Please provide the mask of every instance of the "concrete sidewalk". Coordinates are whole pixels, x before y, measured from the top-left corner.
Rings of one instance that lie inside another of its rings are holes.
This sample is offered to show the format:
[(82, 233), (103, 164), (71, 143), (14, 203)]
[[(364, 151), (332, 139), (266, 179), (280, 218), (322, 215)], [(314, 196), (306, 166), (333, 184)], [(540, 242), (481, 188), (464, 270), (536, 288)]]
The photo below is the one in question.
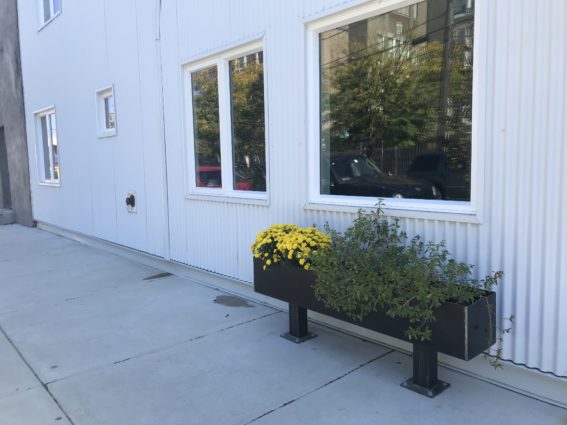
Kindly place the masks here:
[(451, 382), (451, 388), (433, 400), (400, 388), (399, 384), (411, 375), (411, 357), (321, 326), (311, 326), (319, 337), (298, 346), (278, 336), (287, 326), (287, 314), (226, 294), (160, 271), (40, 230), (11, 225), (0, 227), (0, 425), (73, 424), (77, 425), (272, 424), (479, 424), (567, 424), (567, 411), (443, 368), (439, 369), (441, 379)]

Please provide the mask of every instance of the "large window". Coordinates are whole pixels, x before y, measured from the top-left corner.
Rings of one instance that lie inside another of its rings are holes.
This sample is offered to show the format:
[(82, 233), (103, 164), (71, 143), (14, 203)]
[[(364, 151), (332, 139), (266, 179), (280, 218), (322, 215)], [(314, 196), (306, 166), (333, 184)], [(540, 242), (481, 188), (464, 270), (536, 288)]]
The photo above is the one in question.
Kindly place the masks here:
[(60, 180), (60, 171), (59, 148), (57, 133), (57, 127), (55, 115), (55, 109), (51, 108), (36, 113), (36, 146), (39, 180), (42, 183), (58, 185)]
[(471, 200), (471, 161), (473, 14), (474, 0), (427, 0), (367, 19), (319, 32), (320, 135), (319, 158), (320, 162), (319, 193), (325, 195), (467, 201)]
[(225, 195), (258, 198), (264, 198), (267, 186), (265, 128), (264, 83), (264, 58), (260, 43), (251, 45), (228, 52), (216, 58), (188, 68), (188, 84), (190, 88), (190, 98), (187, 103), (191, 112), (189, 121), (192, 153), (190, 160), (190, 185), (194, 194)]

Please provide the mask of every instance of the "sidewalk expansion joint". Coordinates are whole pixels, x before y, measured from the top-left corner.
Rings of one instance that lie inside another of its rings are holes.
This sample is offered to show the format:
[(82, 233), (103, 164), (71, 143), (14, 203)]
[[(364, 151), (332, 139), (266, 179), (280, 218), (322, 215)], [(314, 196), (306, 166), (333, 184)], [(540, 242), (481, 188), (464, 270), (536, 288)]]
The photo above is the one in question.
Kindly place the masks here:
[(273, 312), (242, 322), (223, 328), (214, 331), (209, 333), (200, 335), (168, 345), (146, 351), (106, 364), (79, 371), (73, 374), (54, 379), (45, 383), (45, 386), (51, 385), (58, 382), (63, 381), (69, 378), (79, 376), (101, 369), (111, 366), (124, 364), (130, 361), (145, 357), (156, 353), (165, 351), (186, 344), (193, 342), (200, 339), (235, 328), (259, 320), (281, 313), (278, 311), (273, 311)]
[(389, 350), (389, 351), (367, 361), (361, 364), (339, 376), (305, 393), (294, 399), (292, 399), (273, 409), (268, 411), (245, 423), (244, 425), (248, 425), (257, 421), (262, 418), (295, 402), (304, 398), (309, 395), (326, 387), (340, 380), (358, 370), (389, 355), (395, 352), (395, 350)]
[(55, 404), (65, 417), (71, 425), (75, 425), (69, 416), (66, 411), (55, 396), (51, 392), (48, 387), (48, 383), (43, 383), (42, 381), (18, 348), (0, 325), (0, 331), (30, 371), (39, 383), (51, 398)]

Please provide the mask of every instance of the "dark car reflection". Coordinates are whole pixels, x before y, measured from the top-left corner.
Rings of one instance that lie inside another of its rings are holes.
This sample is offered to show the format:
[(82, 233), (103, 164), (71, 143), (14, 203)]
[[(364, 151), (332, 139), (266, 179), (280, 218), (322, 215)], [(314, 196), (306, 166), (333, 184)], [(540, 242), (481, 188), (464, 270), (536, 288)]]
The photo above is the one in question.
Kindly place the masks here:
[(401, 198), (434, 199), (440, 199), (440, 194), (434, 186), (427, 181), (402, 177), (396, 177), (385, 174), (373, 161), (364, 155), (352, 154), (332, 154), (330, 160), (330, 194), (337, 195)]
[(417, 156), (408, 169), (407, 175), (412, 178), (427, 180), (437, 188), (443, 199), (452, 200), (470, 200), (470, 178), (469, 169), (462, 160), (450, 161), (445, 152), (432, 152)]

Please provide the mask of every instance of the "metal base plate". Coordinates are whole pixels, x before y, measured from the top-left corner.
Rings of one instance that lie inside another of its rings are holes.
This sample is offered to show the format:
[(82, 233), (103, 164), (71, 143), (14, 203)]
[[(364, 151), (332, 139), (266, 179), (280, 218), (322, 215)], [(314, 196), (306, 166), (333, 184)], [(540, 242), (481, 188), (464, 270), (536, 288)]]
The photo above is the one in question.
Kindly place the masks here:
[(316, 337), (318, 335), (309, 332), (307, 335), (300, 337), (294, 336), (288, 332), (280, 335), (283, 338), (291, 341), (298, 344), (304, 342), (308, 340)]
[(413, 382), (413, 378), (409, 378), (409, 379), (399, 385), (405, 388), (430, 398), (433, 398), (442, 392), (450, 386), (450, 384), (446, 382), (438, 380), (433, 386), (429, 387), (425, 387), (418, 385)]

